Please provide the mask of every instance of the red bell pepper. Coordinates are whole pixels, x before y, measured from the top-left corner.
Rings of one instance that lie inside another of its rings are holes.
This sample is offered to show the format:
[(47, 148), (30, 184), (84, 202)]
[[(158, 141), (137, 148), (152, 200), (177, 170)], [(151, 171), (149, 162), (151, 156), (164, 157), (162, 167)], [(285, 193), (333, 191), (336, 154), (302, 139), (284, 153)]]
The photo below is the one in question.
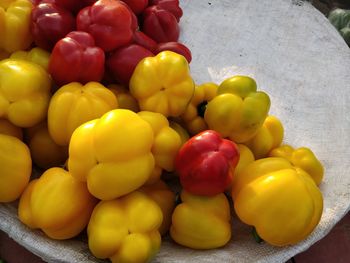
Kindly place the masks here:
[(97, 0), (32, 0), (33, 4), (36, 5), (40, 4), (41, 3), (54, 3), (54, 4), (71, 12), (76, 13), (81, 9), (85, 7), (93, 4)]
[(152, 5), (156, 5), (161, 8), (170, 12), (175, 16), (178, 22), (179, 22), (183, 14), (183, 12), (179, 4), (179, 0), (150, 0), (150, 6)]
[(148, 5), (148, 0), (123, 0), (130, 8), (134, 13), (136, 15), (141, 14), (143, 11)]
[(129, 85), (129, 81), (137, 64), (145, 57), (154, 56), (152, 52), (145, 48), (139, 45), (133, 44), (121, 48), (115, 51), (107, 60), (107, 66), (109, 71), (113, 76), (115, 80), (124, 85), (127, 86)]
[(179, 175), (181, 184), (184, 189), (192, 194), (210, 196), (224, 192), (231, 183), (234, 170), (239, 160), (239, 150), (236, 144), (230, 140), (224, 139), (216, 132), (212, 130), (206, 130), (189, 139), (182, 147), (178, 153), (175, 163), (176, 170)]
[(142, 31), (147, 35), (153, 39), (158, 43), (165, 42), (177, 41), (179, 37), (179, 26), (177, 22), (176, 17), (170, 12), (159, 7), (160, 6), (154, 5), (156, 6), (147, 7), (143, 13), (143, 22)]
[(114, 0), (99, 0), (91, 6), (85, 8), (80, 11), (77, 16), (77, 29), (80, 31), (84, 31), (89, 33), (94, 37), (97, 46), (101, 47), (105, 51), (111, 51), (128, 44), (132, 42), (134, 27), (133, 14), (124, 2)]
[(67, 83), (76, 81), (84, 84), (90, 81), (99, 81), (102, 79), (104, 72), (105, 55), (102, 49), (95, 46), (95, 42), (92, 36), (85, 32), (77, 31), (73, 31), (64, 38), (58, 41), (53, 49), (49, 62), (49, 72), (57, 84), (62, 85)]
[(165, 43), (159, 43), (157, 46), (156, 52), (155, 53), (157, 54), (163, 51), (167, 50), (172, 51), (181, 55), (185, 57), (189, 64), (191, 62), (192, 58), (191, 52), (185, 45), (178, 42), (167, 42)]
[(152, 39), (141, 31), (135, 31), (134, 35), (133, 36), (133, 40), (134, 44), (140, 45), (149, 50), (153, 53), (155, 53), (157, 52), (158, 44)]
[(72, 13), (54, 3), (41, 3), (33, 7), (31, 17), (31, 31), (36, 45), (44, 49), (51, 51), (51, 50), (58, 40), (62, 38), (75, 29), (75, 19)]

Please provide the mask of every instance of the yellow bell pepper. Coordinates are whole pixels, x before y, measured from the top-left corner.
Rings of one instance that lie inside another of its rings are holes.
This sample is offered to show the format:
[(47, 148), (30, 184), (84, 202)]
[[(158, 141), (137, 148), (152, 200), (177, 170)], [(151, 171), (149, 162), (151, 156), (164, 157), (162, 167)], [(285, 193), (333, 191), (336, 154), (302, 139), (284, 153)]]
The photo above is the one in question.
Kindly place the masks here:
[(303, 147), (296, 149), (293, 148), (289, 145), (283, 145), (279, 147), (272, 150), (269, 154), (270, 157), (281, 157), (285, 158), (290, 161), (293, 165), (302, 169), (310, 175), (317, 185), (320, 185), (324, 174), (324, 170), (323, 166), (312, 151), (309, 148)]
[(228, 137), (237, 143), (242, 143), (246, 142), (254, 136), (262, 125), (268, 113), (270, 106), (270, 100), (268, 95), (261, 91), (257, 91), (256, 83), (252, 78), (245, 76), (234, 76), (223, 81), (220, 85), (217, 91), (217, 96), (208, 103), (207, 106), (204, 117), (209, 128), (218, 132), (224, 137)]
[(131, 93), (137, 100), (141, 110), (161, 113), (166, 117), (175, 117), (180, 115), (184, 112), (194, 93), (194, 82), (190, 75), (189, 66), (185, 57), (170, 51), (164, 51), (153, 57), (147, 57), (140, 61), (136, 67), (130, 80), (129, 88)]
[(172, 218), (172, 224), (170, 230), (170, 234), (173, 240), (179, 244), (194, 249), (211, 249), (223, 246), (229, 241), (231, 237), (230, 208), (228, 200), (224, 194), (209, 197), (207, 196), (196, 196), (184, 191), (181, 194), (182, 203), (175, 208)]
[(48, 126), (51, 137), (58, 145), (68, 145), (73, 132), (77, 127), (86, 122), (100, 117), (107, 112), (118, 107), (117, 97), (111, 91), (98, 82), (90, 82), (84, 85), (77, 82), (73, 82), (63, 86), (53, 95), (49, 105), (48, 114)]
[(116, 98), (117, 97), (119, 108), (124, 109), (128, 109), (135, 112), (139, 112), (139, 106), (137, 100), (130, 94), (129, 90), (121, 85), (112, 84), (107, 87), (115, 94)]
[(277, 147), (282, 143), (284, 135), (284, 130), (282, 124), (278, 118), (270, 115), (265, 120), (262, 127), (260, 128), (255, 136), (245, 143), (253, 152), (256, 159), (267, 157), (268, 153), (273, 149)]
[(2, 0), (0, 3), (0, 49), (3, 49), (8, 52), (11, 53), (18, 50), (23, 50), (28, 48), (32, 42), (32, 37), (30, 31), (30, 25), (31, 13), (33, 5), (30, 0)]
[(30, 128), (26, 131), (28, 144), (31, 154), (33, 162), (39, 167), (43, 169), (46, 169), (57, 166), (60, 166), (64, 164), (68, 157), (68, 146), (63, 146), (57, 145), (53, 140), (49, 134), (46, 122), (44, 122)]
[(129, 110), (121, 109), (116, 109), (104, 114), (101, 118), (86, 123), (78, 127), (73, 134), (69, 146), (69, 153), (68, 166), (69, 170), (74, 177), (82, 181), (87, 181), (89, 191), (98, 198), (104, 200), (110, 200), (134, 191), (145, 183), (151, 175), (154, 169), (155, 163), (153, 155), (151, 151), (154, 141), (154, 135), (151, 125), (135, 113)]
[(31, 175), (32, 169), (32, 162), (29, 149), (22, 141), (15, 137), (3, 134), (0, 134), (0, 198), (0, 202), (10, 202), (16, 200), (21, 195), (28, 183)]
[(14, 59), (5, 59), (0, 62), (0, 118), (5, 118), (15, 125), (21, 127), (31, 127), (37, 124), (46, 118), (47, 114), (47, 110), (50, 98), (51, 80), (49, 74), (41, 67), (31, 62)]
[(163, 220), (161, 226), (159, 227), (159, 231), (161, 235), (163, 235), (167, 233), (170, 227), (171, 223), (172, 214), (175, 207), (175, 195), (170, 189), (163, 181), (160, 180), (155, 183), (151, 185), (145, 185), (143, 186), (138, 190), (144, 193), (157, 203), (160, 208), (162, 211), (163, 216)]
[(205, 83), (201, 85), (195, 86), (194, 94), (190, 102), (185, 111), (181, 116), (181, 118), (184, 122), (187, 129), (191, 135), (195, 135), (203, 131), (209, 129), (204, 119), (204, 113), (208, 102), (213, 99), (216, 95), (217, 90), (219, 86), (213, 83)]
[(176, 131), (179, 135), (181, 139), (181, 146), (187, 141), (188, 141), (190, 137), (186, 129), (184, 128), (178, 123), (174, 121), (170, 120), (169, 122), (169, 126)]
[(21, 140), (23, 139), (23, 133), (22, 129), (12, 124), (12, 123), (5, 119), (0, 119), (0, 134), (3, 134), (13, 136)]
[(306, 172), (299, 168), (294, 167), (286, 158), (275, 157), (260, 159), (250, 164), (240, 173), (234, 179), (232, 190), (232, 195), (234, 202), (234, 208), (237, 215), (244, 223), (254, 226), (258, 235), (264, 240), (270, 244), (277, 246), (283, 246), (295, 244), (306, 238), (314, 229), (317, 225), (321, 217), (323, 208), (323, 199), (322, 194), (310, 176)]
[(69, 239), (79, 234), (87, 225), (94, 207), (98, 203), (96, 199), (92, 197), (88, 191), (85, 183), (80, 182), (73, 177), (65, 169), (55, 167), (45, 171), (40, 178), (32, 181), (31, 182), (21, 197), (18, 210), (19, 220), (31, 228), (39, 228), (51, 238), (56, 239)]
[[(170, 172), (174, 171), (174, 164), (175, 158), (182, 144), (181, 139), (178, 133), (170, 127), (167, 118), (162, 115), (163, 114), (152, 112), (146, 111), (142, 111), (138, 113), (141, 118), (150, 124), (153, 130), (154, 136), (154, 142), (151, 150), (155, 159), (156, 170), (158, 167), (167, 171)], [(153, 176), (149, 179), (148, 183), (153, 183), (159, 180), (160, 175), (159, 172), (153, 174), (159, 175), (159, 176)]]
[(234, 177), (239, 173), (243, 171), (246, 166), (255, 161), (255, 159), (253, 153), (248, 147), (243, 144), (237, 144), (239, 150), (240, 156), (238, 163), (234, 170)]
[(47, 51), (38, 47), (34, 47), (36, 48), (33, 48), (29, 51), (22, 51), (24, 50), (17, 51), (11, 54), (10, 58), (15, 59), (21, 59), (25, 60), (30, 61), (41, 66), (47, 71), (48, 69), (48, 65), (50, 57), (50, 53)]
[(101, 259), (109, 258), (113, 263), (126, 262), (134, 263), (149, 262), (159, 250), (161, 242), (161, 238), (158, 229), (162, 222), (162, 212), (156, 203), (146, 195), (140, 192), (136, 191), (118, 199), (109, 201), (101, 201), (95, 208), (92, 214), (88, 227), (88, 242), (89, 248), (93, 255)]

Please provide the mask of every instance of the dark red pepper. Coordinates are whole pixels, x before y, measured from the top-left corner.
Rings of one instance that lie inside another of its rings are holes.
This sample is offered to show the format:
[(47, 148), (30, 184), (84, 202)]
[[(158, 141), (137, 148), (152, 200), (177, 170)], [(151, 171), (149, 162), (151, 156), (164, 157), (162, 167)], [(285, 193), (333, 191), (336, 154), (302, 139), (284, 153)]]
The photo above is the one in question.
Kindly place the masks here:
[(175, 16), (170, 12), (159, 7), (156, 5), (147, 8), (143, 13), (142, 31), (147, 35), (159, 43), (164, 42), (178, 41), (180, 29)]
[(239, 151), (237, 145), (233, 142), (229, 140), (221, 138), (220, 134), (212, 130), (209, 130), (202, 132), (191, 138), (184, 144), (178, 153), (175, 163), (176, 170), (179, 174), (182, 187), (187, 191), (193, 194), (199, 195), (212, 196), (224, 192), (231, 184), (234, 170), (239, 160)]
[(152, 5), (156, 5), (161, 8), (170, 12), (175, 16), (178, 22), (179, 22), (183, 14), (183, 12), (179, 4), (179, 0), (150, 0), (150, 6)]
[(60, 85), (76, 81), (84, 84), (90, 81), (100, 81), (102, 78), (104, 73), (105, 55), (102, 49), (96, 46), (93, 37), (89, 34), (85, 32), (73, 31), (64, 38), (57, 42), (52, 52), (49, 63), (49, 72), (56, 83)]
[(145, 48), (149, 50), (153, 53), (157, 53), (158, 44), (152, 39), (141, 31), (135, 31), (134, 35), (133, 36), (134, 43), (144, 47)]
[(75, 29), (75, 19), (72, 13), (63, 8), (58, 6), (54, 3), (41, 3), (36, 6), (34, 6), (32, 11), (31, 18), (31, 31), (36, 45), (42, 48), (50, 51), (58, 40), (62, 38)]
[(139, 45), (133, 44), (121, 48), (112, 53), (110, 57), (107, 60), (107, 66), (109, 71), (115, 79), (120, 83), (126, 86), (129, 86), (129, 81), (137, 64), (145, 57), (154, 56), (152, 52), (145, 48)]
[(123, 0), (131, 9), (134, 13), (136, 15), (141, 14), (143, 11), (148, 5), (148, 0)]
[(157, 48), (155, 54), (157, 54), (163, 51), (167, 50), (172, 51), (179, 54), (184, 56), (188, 62), (189, 63), (191, 62), (192, 58), (191, 52), (184, 44), (177, 42), (168, 42), (164, 43), (159, 43), (157, 46)]

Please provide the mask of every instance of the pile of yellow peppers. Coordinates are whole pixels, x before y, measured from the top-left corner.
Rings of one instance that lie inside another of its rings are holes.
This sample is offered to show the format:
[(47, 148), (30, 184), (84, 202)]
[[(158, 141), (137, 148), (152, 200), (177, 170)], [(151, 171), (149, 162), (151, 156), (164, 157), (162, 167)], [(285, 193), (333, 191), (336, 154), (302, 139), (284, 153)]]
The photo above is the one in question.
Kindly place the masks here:
[[(47, 70), (50, 54), (39, 48), (28, 49), (32, 40), (28, 27), (31, 4), (26, 0), (18, 0), (12, 9), (5, 6), (8, 1), (0, 2), (0, 33), (7, 35), (0, 40), (0, 202), (11, 202), (19, 199), (18, 210), (19, 219), (30, 228), (42, 230), (48, 237), (59, 240), (73, 238), (86, 229), (90, 251), (95, 257), (116, 262), (149, 262), (160, 249), (162, 236), (169, 235), (177, 244), (194, 249), (210, 249), (222, 247), (231, 240), (232, 232), (231, 218), (235, 215), (243, 222), (253, 227), (262, 240), (274, 246), (283, 246), (295, 244), (306, 238), (319, 223), (323, 208), (323, 198), (319, 188), (324, 174), (323, 166), (311, 150), (305, 147), (295, 148), (283, 143), (284, 129), (280, 119), (269, 114), (270, 104), (269, 96), (258, 88), (255, 80), (247, 76), (232, 76), (218, 84), (209, 82), (196, 84), (192, 78), (187, 60), (176, 52), (164, 51), (153, 57), (147, 57), (138, 64), (127, 87), (91, 82), (84, 84), (73, 82), (56, 88)], [(205, 130), (214, 130), (223, 137), (237, 143), (240, 156), (237, 166), (232, 168), (232, 183), (225, 192), (212, 196), (194, 195), (169, 182), (178, 182), (175, 160), (179, 151), (189, 138)], [(42, 172), (40, 178), (31, 177), (33, 168)], [(22, 28), (17, 35), (7, 33)], [(12, 19), (13, 23), (4, 23), (5, 19)]]

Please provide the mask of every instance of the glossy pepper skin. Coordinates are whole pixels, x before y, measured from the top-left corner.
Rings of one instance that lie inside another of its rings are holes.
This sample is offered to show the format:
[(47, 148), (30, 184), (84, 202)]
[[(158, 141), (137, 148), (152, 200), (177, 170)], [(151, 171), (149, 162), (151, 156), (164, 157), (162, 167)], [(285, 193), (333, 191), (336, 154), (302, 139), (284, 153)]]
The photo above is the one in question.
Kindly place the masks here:
[[(8, 59), (0, 61), (0, 118), (5, 118), (18, 127), (31, 127), (41, 122), (46, 116), (50, 97), (51, 81), (49, 74), (40, 66), (31, 62), (19, 59)], [(14, 84), (17, 88), (14, 89)]]
[(158, 230), (162, 236), (167, 233), (170, 227), (171, 223), (172, 214), (175, 207), (175, 195), (167, 185), (166, 183), (159, 179), (158, 181), (150, 185), (144, 185), (138, 190), (144, 193), (149, 197), (156, 202), (162, 211), (163, 219), (162, 223)]
[(115, 95), (117, 98), (118, 104), (118, 108), (123, 109), (128, 109), (134, 112), (139, 112), (139, 107), (137, 101), (130, 93), (128, 89), (121, 85), (113, 84), (107, 86)]
[(283, 157), (289, 161), (295, 166), (302, 169), (308, 173), (312, 178), (316, 184), (316, 185), (320, 185), (322, 181), (324, 174), (324, 170), (323, 166), (312, 151), (312, 150), (306, 147), (302, 147), (295, 149), (289, 145), (283, 145), (272, 150), (269, 154), (270, 157)]
[(19, 198), (22, 193), (26, 187), (29, 181), (31, 175), (32, 169), (32, 161), (29, 149), (22, 141), (15, 137), (8, 135), (0, 134), (0, 182), (1, 180), (0, 189), (0, 202), (9, 202), (14, 201)]
[(133, 43), (141, 46), (147, 49), (153, 53), (153, 54), (160, 53), (158, 52), (157, 51), (157, 42), (156, 42), (151, 38), (145, 34), (141, 31), (138, 30), (134, 32), (133, 39)]
[(50, 53), (45, 50), (38, 47), (35, 47), (28, 51), (22, 51), (22, 50), (12, 53), (10, 57), (12, 59), (21, 59), (32, 62), (41, 66), (47, 71), (48, 71), (48, 65), (50, 57)]
[(185, 57), (188, 63), (190, 63), (192, 59), (192, 55), (190, 50), (183, 44), (178, 42), (167, 42), (163, 43), (159, 43), (156, 48), (155, 54), (157, 54), (163, 51), (169, 50), (179, 54)]
[(143, 15), (142, 31), (153, 39), (158, 43), (165, 42), (177, 41), (179, 37), (180, 29), (176, 17), (172, 13), (168, 11), (163, 9), (156, 5), (148, 7), (144, 10)]
[(239, 153), (237, 145), (233, 142), (226, 139), (222, 139), (220, 135), (216, 132), (211, 130), (206, 130), (194, 136), (183, 145), (177, 155), (175, 163), (177, 172), (179, 175), (181, 184), (186, 191), (198, 195), (212, 196), (224, 192), (227, 187), (231, 184), (234, 169), (238, 162), (239, 158)]
[(323, 199), (322, 194), (308, 173), (299, 168), (295, 168), (288, 160), (278, 157), (270, 157), (255, 161), (247, 166), (242, 172), (237, 175), (234, 179), (232, 190), (232, 195), (234, 202), (234, 208), (237, 215), (244, 223), (254, 226), (258, 235), (268, 243), (277, 246), (283, 246), (296, 244), (307, 237), (314, 229), (317, 225), (321, 217), (323, 208)]
[(97, 202), (95, 198), (92, 197), (88, 191), (85, 183), (80, 182), (73, 177), (65, 169), (55, 167), (45, 171), (39, 179), (32, 180), (21, 197), (18, 210), (19, 219), (26, 225), (32, 228), (40, 228), (48, 236), (53, 239), (69, 239), (79, 234), (87, 225), (93, 209)]
[(120, 1), (112, 0), (99, 0), (91, 6), (85, 8), (80, 11), (77, 16), (77, 29), (80, 31), (84, 31), (89, 33), (94, 37), (96, 44), (106, 52), (114, 50), (124, 45), (131, 43), (134, 30), (133, 19), (133, 15), (129, 8), (125, 4)]
[(28, 48), (32, 42), (32, 37), (30, 31), (30, 18), (33, 5), (30, 0), (7, 0), (0, 2), (0, 50), (2, 49), (9, 53), (19, 50), (23, 50)]
[(113, 262), (149, 262), (159, 250), (161, 242), (161, 238), (158, 229), (162, 222), (162, 211), (154, 201), (146, 195), (138, 191), (136, 191), (117, 199), (109, 201), (101, 201), (95, 208), (92, 214), (88, 227), (88, 242), (89, 248), (93, 255), (103, 259), (108, 258)]
[(91, 81), (99, 81), (102, 79), (104, 72), (105, 55), (102, 49), (101, 49), (95, 45), (95, 41), (91, 35), (85, 32), (78, 31), (74, 31), (69, 33), (66, 37), (58, 41), (53, 49), (49, 63), (49, 71), (52, 77), (60, 86), (72, 82), (79, 82), (84, 84)]
[(177, 20), (178, 23), (183, 14), (183, 12), (180, 6), (179, 1), (180, 0), (151, 0), (149, 1), (150, 5), (156, 5), (160, 8), (166, 10), (174, 15)]
[(85, 85), (83, 85), (77, 82), (73, 82), (63, 86), (59, 89), (56, 92), (51, 98), (48, 110), (48, 128), (51, 136), (55, 143), (62, 146), (68, 145), (73, 132), (79, 126), (86, 122), (100, 117), (105, 113), (111, 110), (118, 108), (118, 104), (116, 96), (109, 90), (101, 84), (97, 82), (90, 82)]
[(151, 151), (155, 159), (156, 171), (149, 179), (146, 183), (153, 183), (159, 179), (162, 170), (169, 172), (174, 171), (175, 167), (175, 159), (178, 152), (182, 144), (181, 139), (178, 133), (173, 129), (169, 125), (168, 119), (161, 114), (147, 111), (142, 111), (138, 113), (141, 118), (150, 124), (153, 130), (154, 140)]
[(124, 2), (128, 5), (135, 15), (138, 15), (142, 13), (144, 9), (148, 6), (149, 2), (148, 0), (126, 0), (122, 1)]
[(176, 243), (194, 249), (211, 249), (224, 246), (229, 241), (231, 237), (230, 208), (229, 203), (226, 197), (223, 193), (210, 197), (204, 196), (193, 195), (185, 191), (184, 190), (181, 194), (182, 203), (177, 206), (174, 211), (172, 217), (172, 224), (170, 230), (171, 237)]
[(261, 91), (257, 91), (256, 83), (252, 78), (245, 76), (234, 76), (223, 81), (220, 85), (217, 92), (217, 96), (208, 103), (204, 117), (210, 129), (218, 131), (223, 137), (228, 137), (237, 143), (243, 143), (255, 136), (267, 116), (270, 106), (270, 100), (267, 94)]
[(46, 122), (43, 122), (35, 126), (26, 130), (27, 140), (26, 140), (30, 150), (33, 162), (40, 168), (45, 169), (45, 170), (52, 167), (59, 166), (63, 165), (68, 158), (68, 146), (61, 146), (55, 143), (49, 133)]
[(147, 57), (152, 57), (155, 55), (151, 51), (139, 45), (135, 44), (131, 44), (120, 48), (113, 52), (107, 59), (107, 65), (109, 70), (112, 74), (115, 80), (124, 85), (128, 86), (131, 77), (138, 63), (143, 59)]
[(129, 88), (132, 95), (138, 100), (141, 110), (157, 112), (162, 114), (167, 117), (176, 117), (180, 115), (184, 112), (194, 93), (194, 83), (192, 78), (190, 75), (188, 63), (184, 57), (176, 53), (169, 51), (164, 51), (153, 57), (147, 57), (138, 63), (130, 80)]
[(71, 12), (58, 5), (54, 3), (41, 3), (33, 7), (31, 18), (31, 32), (33, 36), (34, 41), (37, 46), (47, 50), (51, 51), (56, 43), (62, 38), (72, 31), (74, 31), (76, 27), (75, 18)]
[(262, 158), (267, 157), (269, 152), (275, 148), (281, 145), (284, 135), (284, 129), (282, 123), (277, 117), (269, 115), (265, 120), (261, 128), (260, 128), (255, 136), (245, 143), (252, 151), (254, 154), (256, 160)]
[(93, 195), (102, 200), (110, 200), (122, 196), (135, 190), (144, 184), (149, 178), (155, 167), (155, 163), (153, 155), (151, 151), (154, 140), (154, 134), (151, 126), (138, 115), (130, 110), (121, 109), (117, 109), (106, 113), (100, 118), (86, 123), (78, 127), (73, 134), (69, 146), (69, 155), (68, 166), (69, 170), (74, 177), (82, 181), (87, 181), (89, 190)]
[(187, 129), (191, 135), (195, 135), (203, 131), (209, 129), (204, 119), (204, 113), (208, 102), (213, 99), (216, 95), (217, 90), (218, 86), (214, 83), (206, 83), (195, 86), (194, 94), (184, 113), (180, 116), (182, 121), (184, 122)]

